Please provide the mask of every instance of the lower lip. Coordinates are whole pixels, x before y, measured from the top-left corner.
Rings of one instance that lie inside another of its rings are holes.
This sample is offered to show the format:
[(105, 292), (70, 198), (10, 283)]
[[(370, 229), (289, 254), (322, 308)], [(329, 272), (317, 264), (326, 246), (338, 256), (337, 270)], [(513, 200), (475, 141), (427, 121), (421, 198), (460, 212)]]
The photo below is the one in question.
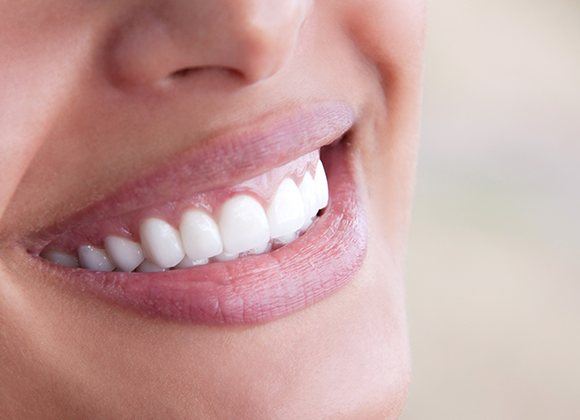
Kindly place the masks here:
[(98, 296), (147, 315), (185, 322), (209, 324), (254, 324), (268, 322), (303, 309), (331, 295), (351, 280), (362, 264), (367, 247), (366, 219), (359, 200), (346, 146), (342, 143), (329, 149), (323, 157), (327, 171), (330, 193), (329, 206), (303, 236), (288, 245), (267, 254), (251, 256), (228, 262), (219, 262), (183, 270), (155, 273), (92, 272), (82, 269), (65, 269), (42, 262), (43, 269), (67, 282), (92, 292)]

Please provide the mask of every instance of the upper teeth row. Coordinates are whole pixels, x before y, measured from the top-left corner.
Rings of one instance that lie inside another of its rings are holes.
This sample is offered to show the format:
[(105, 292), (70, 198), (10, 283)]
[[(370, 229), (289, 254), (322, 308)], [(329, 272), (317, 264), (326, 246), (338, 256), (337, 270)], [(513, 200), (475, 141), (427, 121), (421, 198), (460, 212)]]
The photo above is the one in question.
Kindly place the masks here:
[(326, 176), (322, 163), (318, 161), (314, 177), (307, 170), (299, 186), (290, 178), (286, 178), (280, 183), (266, 211), (255, 198), (246, 194), (236, 194), (225, 202), (217, 215), (217, 222), (211, 214), (199, 209), (189, 209), (183, 214), (178, 230), (163, 219), (147, 218), (140, 225), (140, 243), (120, 236), (107, 236), (104, 241), (105, 249), (83, 244), (77, 250), (77, 256), (54, 249), (47, 250), (40, 255), (57, 264), (70, 267), (81, 267), (95, 271), (134, 271), (147, 272), (164, 271), (173, 267), (182, 268), (205, 264), (212, 258), (219, 261), (232, 260), (245, 253), (257, 254), (267, 252), (273, 244), (286, 244), (294, 240), (300, 232), (310, 226), (318, 211), (328, 205), (328, 188)]

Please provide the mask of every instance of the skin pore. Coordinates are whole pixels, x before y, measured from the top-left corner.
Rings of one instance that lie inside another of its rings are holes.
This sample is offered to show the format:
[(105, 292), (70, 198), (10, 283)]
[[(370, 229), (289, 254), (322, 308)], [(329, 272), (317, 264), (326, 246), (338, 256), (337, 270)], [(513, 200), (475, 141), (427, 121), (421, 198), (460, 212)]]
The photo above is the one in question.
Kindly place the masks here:
[[(0, 168), (0, 418), (233, 418), (244, 419), (347, 418), (397, 418), (404, 403), (410, 373), (403, 290), (403, 261), (411, 201), (419, 122), (424, 5), (420, 0), (278, 0), (227, 0), (107, 1), (27, 0), (0, 3)], [(147, 317), (67, 286), (49, 276), (39, 276), (20, 242), (34, 233), (63, 220), (109, 194), (125, 183), (200, 143), (209, 136), (254, 119), (274, 109), (326, 100), (345, 101), (357, 112), (352, 143), (357, 185), (368, 220), (368, 249), (363, 265), (352, 282), (319, 303), (273, 322), (248, 326), (206, 326)]]

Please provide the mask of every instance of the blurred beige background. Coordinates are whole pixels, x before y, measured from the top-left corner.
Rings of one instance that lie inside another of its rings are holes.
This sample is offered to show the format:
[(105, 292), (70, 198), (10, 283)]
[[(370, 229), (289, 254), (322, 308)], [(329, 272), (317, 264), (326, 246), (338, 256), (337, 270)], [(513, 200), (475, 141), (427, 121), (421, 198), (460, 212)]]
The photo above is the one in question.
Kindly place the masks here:
[(439, 0), (430, 2), (423, 138), (407, 276), (409, 317), (413, 356), (414, 376), (405, 420), (580, 419), (580, 0)]

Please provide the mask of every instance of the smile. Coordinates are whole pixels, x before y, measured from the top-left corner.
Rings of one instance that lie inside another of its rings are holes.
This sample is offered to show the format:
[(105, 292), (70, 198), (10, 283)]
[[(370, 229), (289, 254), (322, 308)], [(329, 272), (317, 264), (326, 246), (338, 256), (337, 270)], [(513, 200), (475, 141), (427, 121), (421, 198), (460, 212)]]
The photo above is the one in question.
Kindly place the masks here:
[(37, 262), (38, 269), (121, 305), (151, 315), (188, 322), (238, 324), (266, 322), (304, 308), (331, 294), (349, 281), (360, 268), (366, 249), (366, 220), (359, 201), (354, 174), (351, 132), (354, 122), (353, 111), (342, 103), (324, 103), (265, 116), (253, 123), (217, 135), (156, 170), (128, 183), (116, 192), (69, 219), (34, 236), (26, 246)]
[[(84, 242), (82, 238), (86, 238), (83, 227), (77, 228), (78, 233), (69, 233), (61, 240), (64, 248), (72, 241), (80, 242), (71, 253), (58, 248), (59, 239), (54, 241), (39, 255), (56, 264), (69, 267), (81, 267), (93, 271), (158, 272), (207, 264), (214, 261), (229, 261), (248, 255), (261, 254), (293, 241), (311, 226), (320, 210), (325, 208), (328, 202), (328, 186), (324, 168), (316, 151), (229, 189), (219, 189), (198, 194), (185, 201), (177, 202), (116, 218), (114, 222), (96, 223), (96, 234), (105, 226), (107, 231), (128, 233), (95, 238), (94, 243), (104, 243), (104, 249)], [(277, 188), (271, 196), (265, 196), (276, 184)], [(132, 231), (126, 227), (139, 225), (137, 230)], [(140, 237), (140, 244), (130, 238)]]

